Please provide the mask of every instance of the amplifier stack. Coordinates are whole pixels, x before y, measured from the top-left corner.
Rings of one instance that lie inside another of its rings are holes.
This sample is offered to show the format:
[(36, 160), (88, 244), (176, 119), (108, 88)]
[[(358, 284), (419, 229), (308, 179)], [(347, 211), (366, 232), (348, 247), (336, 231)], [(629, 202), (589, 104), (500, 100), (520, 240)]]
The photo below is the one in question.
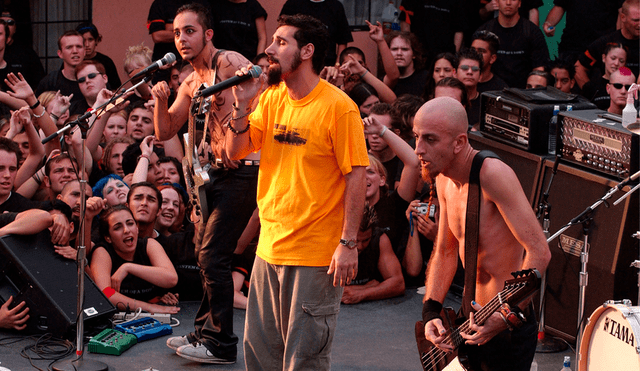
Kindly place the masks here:
[[(468, 135), (473, 148), (494, 150), (514, 170), (534, 208), (538, 206), (551, 178), (555, 160), (548, 152), (549, 125), (554, 105), (560, 105), (556, 153), (561, 155), (560, 165), (550, 188), (548, 202), (551, 207), (549, 232), (553, 234), (601, 197), (620, 181), (636, 173), (639, 167), (639, 136), (621, 126), (619, 116), (602, 111), (582, 99), (548, 99), (536, 100), (535, 95), (545, 95), (545, 90), (526, 93), (519, 89), (482, 93), (480, 132)], [(589, 232), (589, 244), (592, 257), (588, 264), (588, 272), (591, 277), (587, 285), (585, 314), (590, 313), (605, 301), (627, 299), (637, 302), (637, 270), (629, 266), (638, 256), (638, 240), (631, 236), (640, 228), (638, 191), (615, 207), (612, 202), (631, 189), (632, 184), (614, 195), (607, 207), (602, 206), (594, 213)], [(552, 258), (547, 271), (547, 290), (545, 296), (545, 324), (549, 333), (574, 342), (577, 334), (578, 295), (581, 264), (580, 257), (584, 236), (583, 225), (577, 225), (570, 228), (550, 243)], [(572, 105), (573, 111), (566, 111), (567, 104)]]

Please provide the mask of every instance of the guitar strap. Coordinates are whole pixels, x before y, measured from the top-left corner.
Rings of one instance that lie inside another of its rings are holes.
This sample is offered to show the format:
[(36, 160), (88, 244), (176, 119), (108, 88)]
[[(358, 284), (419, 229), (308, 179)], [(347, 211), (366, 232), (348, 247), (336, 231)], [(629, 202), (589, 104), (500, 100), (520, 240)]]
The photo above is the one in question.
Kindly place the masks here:
[(496, 154), (488, 150), (484, 150), (477, 153), (474, 157), (470, 173), (465, 228), (465, 278), (464, 291), (462, 305), (462, 314), (468, 318), (470, 312), (474, 311), (470, 303), (475, 299), (477, 270), (477, 264), (479, 232), (480, 189), (481, 187), (479, 173), (486, 157), (499, 158)]
[[(212, 60), (212, 66), (214, 74), (213, 75), (213, 80), (211, 84), (211, 86), (215, 85), (215, 83), (217, 76), (217, 61), (220, 55), (224, 50), (222, 49), (218, 49)], [(204, 148), (204, 143), (206, 143), (207, 139), (207, 134), (210, 132), (207, 129), (208, 122), (205, 121), (203, 129), (203, 134), (200, 145), (195, 148)], [(206, 99), (215, 99), (210, 97)], [(195, 137), (194, 140), (195, 142)]]

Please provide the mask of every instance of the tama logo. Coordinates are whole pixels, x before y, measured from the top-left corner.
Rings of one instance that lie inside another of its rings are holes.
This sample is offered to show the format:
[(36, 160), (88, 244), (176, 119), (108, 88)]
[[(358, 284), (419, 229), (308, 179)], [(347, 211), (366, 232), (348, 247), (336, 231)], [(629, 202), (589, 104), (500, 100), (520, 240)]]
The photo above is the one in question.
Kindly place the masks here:
[(606, 316), (603, 330), (611, 335), (624, 342), (634, 347), (635, 347), (635, 340), (633, 331), (616, 321)]

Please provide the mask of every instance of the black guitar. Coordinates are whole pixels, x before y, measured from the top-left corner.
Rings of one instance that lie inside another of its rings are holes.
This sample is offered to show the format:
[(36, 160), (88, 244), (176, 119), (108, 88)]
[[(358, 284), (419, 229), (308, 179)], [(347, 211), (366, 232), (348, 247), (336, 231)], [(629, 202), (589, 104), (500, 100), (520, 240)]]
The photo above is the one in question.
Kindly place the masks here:
[[(190, 202), (194, 208), (196, 213), (204, 223), (208, 218), (209, 213), (205, 190), (203, 186), (210, 181), (209, 175), (201, 166), (197, 150), (196, 137), (196, 124), (201, 125), (206, 133), (210, 106), (211, 102), (210, 97), (206, 98), (199, 97), (192, 99), (189, 112), (188, 128), (188, 132), (184, 133), (185, 155), (183, 159), (183, 170), (185, 178), (185, 182), (190, 196)], [(202, 85), (198, 90), (203, 90), (206, 86)]]
[[(476, 324), (481, 325), (495, 312), (499, 310), (503, 303), (507, 303), (512, 307), (520, 303), (535, 293), (540, 287), (541, 274), (536, 270), (531, 269), (512, 273), (515, 278), (505, 282), (504, 289), (493, 298), (481, 309), (473, 314)], [(464, 369), (458, 360), (456, 352), (448, 353), (436, 347), (425, 338), (423, 321), (417, 321), (415, 327), (415, 332), (417, 344), (422, 366), (424, 371), (447, 371)], [(470, 320), (466, 321), (457, 328), (454, 324), (456, 315), (451, 308), (444, 308), (442, 313), (443, 325), (447, 330), (445, 341), (456, 349), (465, 341), (460, 334), (462, 332), (469, 333)]]

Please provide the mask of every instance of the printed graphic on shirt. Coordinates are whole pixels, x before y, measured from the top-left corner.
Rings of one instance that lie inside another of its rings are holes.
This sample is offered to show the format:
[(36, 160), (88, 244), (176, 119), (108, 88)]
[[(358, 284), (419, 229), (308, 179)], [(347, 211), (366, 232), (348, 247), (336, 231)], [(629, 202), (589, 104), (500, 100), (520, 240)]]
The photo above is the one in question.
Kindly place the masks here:
[(274, 129), (274, 139), (278, 142), (282, 144), (286, 144), (298, 146), (305, 145), (308, 140), (301, 136), (301, 133), (293, 129), (287, 129), (287, 125), (275, 124)]

